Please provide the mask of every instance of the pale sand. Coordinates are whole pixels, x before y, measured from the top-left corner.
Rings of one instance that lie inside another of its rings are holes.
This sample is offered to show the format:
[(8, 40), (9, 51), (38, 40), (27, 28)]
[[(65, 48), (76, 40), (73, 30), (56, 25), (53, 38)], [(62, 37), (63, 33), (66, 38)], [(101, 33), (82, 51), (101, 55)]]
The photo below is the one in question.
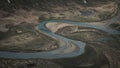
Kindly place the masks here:
[(50, 22), (46, 24), (46, 27), (53, 32), (55, 32), (59, 29), (67, 26), (75, 26), (73, 24), (69, 24), (60, 22), (59, 23), (57, 22), (51, 23), (53, 22)]
[(68, 45), (67, 46), (68, 48), (64, 50), (62, 54), (68, 54), (75, 51), (77, 47), (76, 46), (76, 45), (70, 42), (66, 44)]

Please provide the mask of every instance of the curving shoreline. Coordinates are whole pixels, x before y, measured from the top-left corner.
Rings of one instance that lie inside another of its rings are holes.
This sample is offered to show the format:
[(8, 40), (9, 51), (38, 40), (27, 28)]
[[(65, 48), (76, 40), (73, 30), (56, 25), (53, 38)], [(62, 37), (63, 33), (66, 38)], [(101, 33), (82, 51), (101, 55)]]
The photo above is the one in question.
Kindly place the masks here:
[[(52, 23), (56, 22), (60, 23), (61, 22), (75, 25), (79, 26), (83, 26), (97, 29), (104, 31), (110, 34), (120, 34), (120, 31), (114, 30), (115, 29), (110, 29), (102, 25), (99, 25), (91, 23), (84, 23), (76, 22), (65, 20), (48, 20), (41, 22), (37, 27), (38, 30), (49, 36), (54, 38), (59, 41), (60, 45), (60, 49), (59, 47), (58, 49), (47, 52), (43, 52), (27, 53), (23, 53), (13, 52), (9, 52), (1, 51), (0, 54), (0, 58), (6, 58), (19, 59), (23, 59), (36, 58), (51, 59), (66, 58), (78, 56), (84, 53), (85, 49), (85, 47), (86, 43), (84, 42), (73, 40), (63, 37), (54, 33), (49, 30), (46, 26), (47, 23), (52, 22)], [(70, 47), (69, 43), (72, 43), (72, 47), (71, 47)], [(68, 51), (72, 49), (71, 48), (74, 50), (70, 51), (70, 52)]]

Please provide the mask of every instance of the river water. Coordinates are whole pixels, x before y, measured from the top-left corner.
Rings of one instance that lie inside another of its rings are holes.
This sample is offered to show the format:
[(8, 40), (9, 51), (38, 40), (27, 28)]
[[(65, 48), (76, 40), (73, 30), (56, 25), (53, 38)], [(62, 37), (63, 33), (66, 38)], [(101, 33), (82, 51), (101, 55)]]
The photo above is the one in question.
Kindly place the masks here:
[(36, 26), (38, 30), (42, 32), (47, 35), (48, 35), (53, 38), (57, 40), (59, 43), (59, 48), (51, 51), (41, 52), (25, 53), (27, 52), (14, 52), (0, 51), (0, 58), (7, 58), (18, 59), (22, 59), (37, 58), (50, 59), (54, 59), (65, 58), (74, 57), (82, 55), (85, 51), (85, 49), (86, 43), (81, 41), (72, 40), (56, 34), (51, 31), (47, 28), (46, 27), (45, 25), (50, 22), (54, 23), (56, 22), (61, 23), (59, 22), (71, 24), (78, 26), (81, 26), (93, 28), (100, 30), (101, 30), (110, 34), (120, 34), (120, 31), (119, 31), (112, 29), (109, 28), (104, 26), (105, 25), (99, 25), (91, 23), (79, 22), (75, 22), (67, 20), (47, 20), (45, 21), (39, 22), (41, 23), (37, 26)]

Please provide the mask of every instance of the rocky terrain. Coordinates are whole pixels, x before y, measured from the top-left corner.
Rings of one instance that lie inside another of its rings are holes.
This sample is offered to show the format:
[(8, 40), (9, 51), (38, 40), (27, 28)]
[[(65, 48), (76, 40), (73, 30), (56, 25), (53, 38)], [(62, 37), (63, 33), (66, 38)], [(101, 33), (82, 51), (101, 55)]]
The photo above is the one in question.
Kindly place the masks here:
[[(0, 68), (120, 68), (120, 33), (117, 31), (120, 31), (120, 1), (118, 0), (86, 0), (87, 3), (84, 2), (84, 0), (23, 0), (1, 0), (0, 3), (0, 52), (7, 52), (24, 53), (48, 52), (59, 49), (61, 44), (62, 44), (59, 39), (55, 38), (48, 34), (46, 34), (44, 29), (43, 30), (38, 30), (37, 25), (42, 24), (44, 20), (45, 21), (54, 20), (67, 20), (68, 22), (66, 23), (62, 21), (60, 22), (51, 22), (51, 21), (44, 25), (48, 30), (49, 28), (50, 33), (52, 33), (71, 40), (80, 41), (85, 42), (85, 49), (84, 53), (78, 56), (73, 57), (52, 59), (40, 58), (29, 58), (25, 59), (17, 58), (10, 58), (0, 57)], [(86, 23), (93, 24), (91, 25), (103, 26), (107, 28), (108, 29), (115, 30), (119, 33), (114, 34), (100, 29), (76, 25), (77, 24), (73, 24), (69, 23), (72, 21)], [(65, 50), (64, 54), (59, 54), (62, 55), (74, 52), (74, 49), (79, 50), (79, 49), (80, 48), (73, 46), (77, 44), (67, 44), (68, 50)]]

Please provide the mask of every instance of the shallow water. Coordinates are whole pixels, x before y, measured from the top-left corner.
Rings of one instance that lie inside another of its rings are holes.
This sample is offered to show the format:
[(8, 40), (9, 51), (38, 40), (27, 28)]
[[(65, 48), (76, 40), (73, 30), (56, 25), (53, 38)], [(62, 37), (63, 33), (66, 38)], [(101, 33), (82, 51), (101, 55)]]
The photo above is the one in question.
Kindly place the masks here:
[[(94, 28), (100, 30), (101, 30), (110, 34), (120, 34), (120, 31), (119, 31), (112, 29), (109, 28), (104, 26), (92, 24), (93, 23), (89, 23), (75, 22), (67, 20), (47, 20), (45, 21), (40, 22), (40, 23), (37, 27), (39, 30), (45, 34), (49, 35), (51, 37), (56, 39), (60, 44), (59, 43), (60, 47), (58, 49), (46, 52), (36, 52), (32, 53), (16, 52), (9, 52), (1, 51), (0, 54), (0, 58), (6, 58), (19, 59), (23, 59), (34, 58), (38, 58), (51, 59), (66, 58), (72, 57), (79, 56), (85, 52), (85, 47), (86, 43), (85, 42), (73, 40), (63, 37), (52, 32), (48, 29), (47, 29), (45, 25), (50, 22), (54, 23), (55, 22), (61, 23), (59, 22), (65, 23), (72, 24), (74, 25), (87, 27)], [(69, 43), (70, 43), (74, 44), (74, 48), (75, 47), (71, 53), (70, 46)], [(65, 52), (66, 50), (70, 51), (70, 52), (66, 53)]]

